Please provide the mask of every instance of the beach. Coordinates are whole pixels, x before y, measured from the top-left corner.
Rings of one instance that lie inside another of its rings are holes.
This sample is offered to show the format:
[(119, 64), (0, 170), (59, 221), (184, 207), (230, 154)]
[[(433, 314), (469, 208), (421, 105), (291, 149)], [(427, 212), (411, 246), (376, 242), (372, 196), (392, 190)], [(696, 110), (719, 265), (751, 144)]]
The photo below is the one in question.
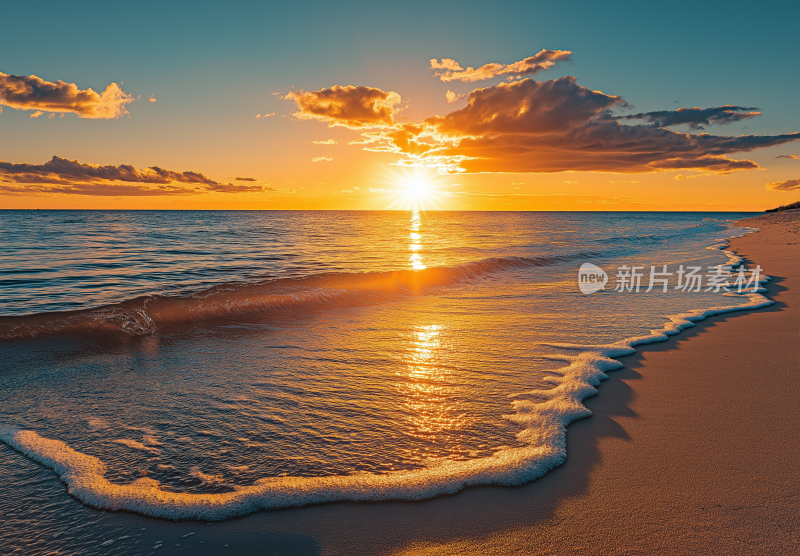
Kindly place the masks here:
[[(87, 553), (204, 554), (571, 554), (786, 554), (800, 549), (800, 527), (795, 523), (800, 507), (800, 467), (795, 456), (800, 435), (793, 421), (800, 412), (800, 392), (794, 376), (798, 370), (798, 292), (800, 288), (797, 265), (800, 210), (760, 216), (739, 223), (762, 231), (731, 240), (731, 247), (749, 266), (760, 265), (772, 280), (766, 284), (768, 297), (776, 303), (766, 308), (710, 317), (664, 342), (637, 347), (637, 353), (619, 358), (625, 367), (609, 373), (594, 395), (583, 402), (593, 415), (568, 425), (566, 462), (535, 481), (516, 487), (470, 487), (458, 493), (420, 501), (340, 502), (250, 514), (244, 517), (215, 522), (158, 520), (124, 512), (100, 512), (78, 504), (51, 470), (29, 464), (24, 456), (3, 446), (4, 453), (17, 462), (21, 473), (35, 473), (24, 481), (36, 485), (44, 500), (64, 507), (76, 524), (89, 524), (84, 535), (96, 547)], [(63, 545), (59, 540), (43, 538), (38, 547), (49, 550)]]
[[(773, 279), (766, 287), (774, 305), (753, 312), (711, 317), (663, 343), (646, 346), (622, 360), (626, 367), (611, 373), (596, 396), (584, 402), (594, 415), (571, 424), (567, 436), (568, 457), (565, 464), (532, 483), (518, 488), (481, 487), (427, 501), (361, 504), (341, 503), (259, 514), (206, 526), (209, 533), (247, 553), (257, 554), (271, 535), (281, 553), (356, 554), (788, 554), (800, 551), (800, 463), (798, 459), (800, 399), (798, 346), (800, 274), (800, 210), (743, 220), (741, 224), (760, 228), (760, 232), (730, 241), (731, 247), (749, 263), (762, 265)], [(163, 523), (164, 533), (175, 539), (194, 525)]]

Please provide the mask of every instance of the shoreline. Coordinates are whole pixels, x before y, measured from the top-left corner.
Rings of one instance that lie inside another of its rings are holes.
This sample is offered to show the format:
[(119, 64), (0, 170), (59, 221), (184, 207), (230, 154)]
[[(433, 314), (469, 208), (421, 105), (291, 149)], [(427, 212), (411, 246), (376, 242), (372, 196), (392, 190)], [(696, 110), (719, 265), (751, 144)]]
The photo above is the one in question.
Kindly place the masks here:
[[(730, 248), (749, 263), (760, 264), (772, 280), (765, 285), (774, 304), (757, 310), (712, 316), (680, 334), (619, 359), (625, 365), (603, 381), (599, 395), (584, 400), (593, 417), (572, 422), (567, 433), (567, 462), (538, 479), (520, 487), (471, 487), (455, 495), (414, 502), (335, 503), (275, 512), (263, 512), (208, 526), (210, 534), (238, 541), (239, 550), (253, 550), (260, 534), (301, 535), (318, 546), (321, 554), (629, 554), (779, 554), (800, 551), (800, 464), (795, 456), (800, 434), (793, 420), (800, 412), (800, 385), (794, 380), (800, 360), (797, 353), (800, 276), (797, 266), (800, 242), (784, 240), (787, 233), (797, 238), (800, 212), (768, 217), (770, 221), (794, 219), (795, 232), (784, 232), (759, 218), (740, 221), (742, 225), (759, 227), (762, 231), (730, 240)], [(774, 376), (758, 380), (766, 368)], [(189, 524), (173, 523), (175, 533)]]
[[(704, 480), (716, 484), (708, 469), (724, 477), (725, 446), (716, 446), (706, 465), (686, 465), (691, 456), (702, 451), (702, 442), (705, 421), (714, 421), (714, 413), (684, 423), (686, 399), (680, 408), (674, 402), (689, 393), (701, 404), (714, 405), (702, 388), (693, 391), (699, 378), (709, 388), (730, 358), (743, 366), (748, 352), (719, 358), (718, 343), (742, 350), (741, 331), (721, 333), (740, 320), (726, 313), (705, 318), (680, 334), (618, 359), (625, 367), (610, 374), (597, 395), (583, 401), (594, 417), (573, 422), (567, 432), (567, 462), (535, 481), (518, 487), (474, 486), (454, 495), (421, 501), (343, 502), (253, 514), (237, 519), (210, 524), (194, 522), (167, 522), (131, 514), (108, 514), (117, 529), (147, 528), (135, 553), (176, 553), (190, 542), (192, 553), (214, 553), (226, 546), (242, 554), (269, 553), (374, 554), (413, 554), (506, 553), (563, 554), (576, 552), (622, 554), (671, 553), (682, 554), (720, 551), (714, 525), (731, 541), (744, 537), (730, 533), (731, 519), (697, 514), (696, 508), (675, 505), (675, 488), (688, 501), (707, 491)], [(773, 280), (766, 284), (769, 297), (778, 303), (752, 312), (748, 315), (785, 314), (789, 306), (796, 321), (798, 284), (788, 287), (797, 280), (748, 252), (776, 234), (764, 227), (764, 231), (731, 240), (729, 249), (762, 267)], [(785, 461), (791, 471), (782, 493), (787, 517), (800, 511), (800, 489), (791, 485), (800, 483), (800, 465)], [(734, 498), (748, 499), (740, 485), (714, 490), (720, 515)], [(790, 540), (800, 549), (800, 526), (788, 527), (781, 519), (771, 521), (774, 530), (761, 532), (760, 540), (777, 535), (775, 527), (791, 532)], [(757, 348), (776, 341), (769, 328), (755, 328), (748, 324), (735, 327), (756, 336)], [(798, 414), (798, 387), (790, 381), (780, 381), (780, 392), (794, 400), (793, 412), (779, 414), (785, 418)], [(719, 408), (728, 418), (715, 432), (718, 437), (744, 426)], [(746, 377), (713, 391), (724, 399), (726, 388), (741, 396)], [(764, 479), (756, 494), (778, 494), (774, 483)], [(784, 343), (783, 360), (791, 365), (791, 349), (797, 345), (797, 327), (793, 328), (796, 343)], [(766, 470), (750, 465), (757, 456), (750, 455), (747, 468), (754, 476)], [(738, 511), (751, 514), (758, 505), (739, 503)], [(747, 546), (730, 545), (730, 552), (747, 553)], [(786, 450), (798, 444), (798, 433), (786, 443)], [(759, 362), (771, 354), (749, 353)], [(777, 431), (791, 434), (791, 421)], [(692, 363), (708, 372), (692, 374)], [(663, 476), (672, 478), (672, 490), (664, 483)], [(676, 369), (683, 373), (677, 382), (673, 380)], [(759, 553), (772, 550), (761, 542)], [(780, 359), (780, 348), (770, 355)], [(651, 420), (642, 417), (652, 414), (660, 418)], [(744, 462), (748, 455), (736, 452)], [(731, 474), (739, 468), (728, 465)], [(759, 527), (768, 522), (761, 516)]]

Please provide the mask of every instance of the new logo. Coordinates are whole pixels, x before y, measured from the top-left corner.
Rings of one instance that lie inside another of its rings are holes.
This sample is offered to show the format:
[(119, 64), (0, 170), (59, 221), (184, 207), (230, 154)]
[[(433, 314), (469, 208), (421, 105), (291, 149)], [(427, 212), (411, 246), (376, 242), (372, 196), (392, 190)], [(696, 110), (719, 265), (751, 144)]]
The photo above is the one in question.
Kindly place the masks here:
[(590, 263), (583, 263), (579, 270), (579, 286), (582, 293), (587, 294), (591, 294), (603, 289), (608, 281), (608, 276), (602, 268)]

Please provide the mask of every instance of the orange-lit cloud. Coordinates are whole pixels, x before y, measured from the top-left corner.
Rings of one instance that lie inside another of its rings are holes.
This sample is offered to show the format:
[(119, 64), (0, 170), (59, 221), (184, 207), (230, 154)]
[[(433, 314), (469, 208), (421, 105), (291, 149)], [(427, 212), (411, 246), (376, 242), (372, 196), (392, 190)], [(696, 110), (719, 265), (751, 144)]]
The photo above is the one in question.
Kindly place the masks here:
[(401, 96), (393, 91), (386, 92), (376, 88), (361, 86), (348, 86), (342, 87), (337, 85), (331, 88), (317, 91), (292, 91), (283, 96), (282, 99), (293, 101), (298, 109), (293, 115), (299, 119), (314, 119), (328, 123), (330, 127), (341, 126), (355, 129), (369, 127), (390, 126), (394, 124), (394, 115), (397, 110), (396, 106), (401, 103)]
[(445, 95), (446, 97), (447, 103), (455, 103), (459, 101), (468, 96), (468, 94), (457, 94), (452, 91), (448, 90)]
[(152, 94), (147, 100), (152, 103), (156, 103), (157, 101), (154, 94)]
[(329, 139), (327, 140), (316, 140), (312, 141), (313, 144), (322, 145), (333, 145), (338, 143), (338, 141), (333, 139)]
[(655, 127), (665, 127), (677, 125), (685, 125), (694, 130), (702, 130), (705, 126), (727, 124), (763, 115), (759, 111), (745, 112), (758, 109), (729, 105), (704, 109), (699, 107), (689, 108), (680, 108), (674, 111), (659, 111), (622, 116), (617, 119), (641, 119)]
[(781, 155), (776, 157), (776, 158), (781, 159), (789, 159), (800, 160), (800, 155)]
[(263, 114), (257, 114), (255, 117), (255, 119), (269, 118), (275, 115), (274, 111), (273, 113)]
[(531, 76), (553, 67), (556, 63), (570, 60), (571, 51), (553, 50), (544, 49), (535, 55), (511, 64), (490, 63), (475, 69), (471, 67), (464, 69), (454, 59), (444, 58), (439, 62), (435, 59), (430, 59), (430, 69), (441, 70), (436, 72), (435, 76), (439, 77), (441, 81), (447, 82), (456, 80), (467, 82), (472, 82), (489, 79), (502, 75), (517, 76)]
[(61, 81), (49, 82), (33, 75), (29, 77), (0, 73), (0, 104), (23, 110), (31, 110), (53, 112), (72, 112), (82, 118), (103, 119), (112, 119), (128, 114), (126, 105), (134, 101), (133, 97), (122, 91), (116, 83), (112, 83), (100, 94), (91, 89), (79, 90), (76, 84)]
[(324, 156), (318, 156), (312, 158), (312, 162), (323, 162), (332, 161), (333, 159), (332, 157)]
[(800, 179), (791, 179), (789, 180), (779, 181), (773, 182), (766, 184), (766, 189), (785, 191), (791, 191), (800, 190)]
[(31, 114), (30, 113), (30, 118), (33, 119), (35, 119), (43, 115), (43, 112), (41, 111), (36, 111)]
[(443, 116), (432, 117), (419, 124), (397, 125), (391, 132), (365, 132), (362, 142), (367, 150), (393, 152), (405, 155), (398, 165), (436, 167), (441, 172), (501, 172), (512, 173), (586, 171), (629, 173), (687, 170), (721, 173), (759, 168), (754, 161), (729, 159), (727, 155), (800, 140), (800, 133), (771, 136), (749, 136), (729, 137), (704, 134), (694, 135), (648, 125), (624, 125), (618, 122), (611, 110), (628, 106), (623, 97), (604, 94), (578, 85), (574, 77), (569, 76), (549, 81), (524, 80), (475, 90), (470, 93), (467, 106)]
[[(264, 191), (264, 186), (223, 183), (211, 179), (200, 173), (188, 171), (178, 172), (152, 167), (139, 170), (130, 165), (104, 166), (83, 163), (54, 156), (51, 160), (43, 164), (13, 163), (0, 161), (0, 193), (22, 195), (49, 194), (58, 193), (80, 195), (113, 196), (124, 196), (193, 195), (211, 192), (235, 193)], [(126, 185), (132, 183), (141, 185)]]

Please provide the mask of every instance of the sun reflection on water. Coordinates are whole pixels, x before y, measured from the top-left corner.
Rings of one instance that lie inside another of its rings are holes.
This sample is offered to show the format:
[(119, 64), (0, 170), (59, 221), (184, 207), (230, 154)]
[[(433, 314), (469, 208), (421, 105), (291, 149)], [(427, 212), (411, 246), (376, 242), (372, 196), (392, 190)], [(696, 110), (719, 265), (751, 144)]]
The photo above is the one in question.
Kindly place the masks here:
[(419, 209), (412, 211), (411, 220), (409, 228), (410, 232), (410, 238), (409, 251), (411, 251), (409, 259), (411, 268), (415, 270), (421, 270), (428, 267), (424, 264), (423, 264), (421, 251), (423, 247), (422, 240), (422, 234), (420, 233), (421, 221), (421, 217)]
[(454, 369), (443, 364), (443, 352), (449, 347), (443, 337), (445, 327), (441, 325), (430, 325), (426, 326), (416, 326), (412, 329), (408, 338), (408, 348), (405, 367), (396, 372), (401, 379), (397, 386), (402, 397), (408, 426), (407, 431), (412, 436), (432, 441), (445, 441), (450, 438), (450, 434), (466, 425), (466, 413), (457, 400), (458, 388)]

